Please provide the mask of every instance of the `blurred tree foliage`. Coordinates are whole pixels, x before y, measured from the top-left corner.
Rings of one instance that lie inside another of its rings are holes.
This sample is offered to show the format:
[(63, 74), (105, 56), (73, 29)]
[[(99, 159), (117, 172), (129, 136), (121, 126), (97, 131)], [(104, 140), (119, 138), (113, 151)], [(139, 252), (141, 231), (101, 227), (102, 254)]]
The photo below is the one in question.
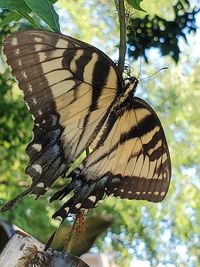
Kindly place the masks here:
[[(200, 167), (200, 133), (199, 120), (200, 108), (199, 73), (200, 63), (199, 59), (189, 48), (182, 51), (181, 57), (175, 67), (170, 56), (163, 59), (159, 58), (154, 62), (158, 65), (162, 63), (170, 66), (169, 70), (154, 77), (143, 83), (143, 88), (138, 88), (138, 93), (151, 104), (158, 114), (164, 126), (169, 144), (172, 159), (173, 175), (169, 193), (164, 203), (154, 204), (142, 201), (131, 201), (108, 198), (100, 203), (98, 208), (90, 211), (89, 215), (100, 215), (113, 214), (115, 218), (114, 223), (107, 234), (97, 241), (95, 247), (108, 253), (122, 266), (127, 266), (133, 257), (150, 261), (152, 266), (200, 266), (198, 261), (200, 228), (198, 223), (200, 219), (199, 171)], [(32, 119), (27, 110), (20, 92), (15, 83), (5, 63), (1, 52), (0, 67), (0, 198), (2, 202), (10, 199), (15, 196), (26, 187), (30, 180), (24, 173), (28, 159), (25, 153), (25, 148), (31, 138)], [(86, 41), (91, 42), (111, 55), (116, 52), (118, 27), (115, 8), (112, 0), (104, 1), (75, 0), (64, 1), (60, 0), (55, 4), (62, 21), (61, 27), (65, 32)], [(37, 201), (31, 196), (24, 199), (10, 211), (3, 214), (6, 218), (31, 234), (45, 242), (58, 222), (51, 219), (51, 215), (61, 203), (48, 204), (48, 194)], [(178, 2), (174, 1), (150, 1), (144, 1), (142, 6), (152, 17), (166, 15), (173, 21), (173, 6)], [(18, 28), (28, 24), (19, 22), (3, 26), (0, 30), (0, 39)], [(156, 67), (145, 64), (145, 73), (151, 73)], [(147, 16), (142, 12), (134, 13), (134, 19)], [(63, 181), (58, 181), (54, 187), (60, 186)], [(5, 16), (5, 10), (0, 17)]]
[[(66, 2), (65, 0), (59, 0), (59, 5), (65, 13), (61, 13), (61, 23), (64, 22), (62, 28), (67, 35), (74, 36), (79, 39), (92, 44), (99, 47), (99, 48), (107, 53), (112, 54), (116, 53), (116, 47), (118, 44), (119, 40), (118, 38), (119, 28), (117, 24), (117, 15), (116, 8), (112, 0), (98, 0), (90, 1), (80, 0), (76, 1), (70, 0)], [(70, 26), (68, 25), (68, 21), (70, 21)], [(106, 43), (105, 40), (105, 35), (106, 37)]]
[[(148, 14), (140, 18), (133, 16), (130, 20), (128, 28), (128, 51), (129, 57), (136, 59), (140, 56), (144, 57), (148, 63), (148, 59), (147, 50), (153, 47), (159, 49), (162, 56), (170, 55), (176, 62), (178, 62), (180, 53), (179, 42), (181, 36), (187, 43), (187, 35), (193, 32), (195, 33), (197, 29), (195, 17), (200, 10), (200, 8), (195, 7), (191, 9), (189, 0), (182, 0), (176, 2), (173, 6), (174, 17), (170, 20), (161, 16), (155, 15), (153, 16)], [(162, 7), (162, 8), (164, 12), (164, 7)]]

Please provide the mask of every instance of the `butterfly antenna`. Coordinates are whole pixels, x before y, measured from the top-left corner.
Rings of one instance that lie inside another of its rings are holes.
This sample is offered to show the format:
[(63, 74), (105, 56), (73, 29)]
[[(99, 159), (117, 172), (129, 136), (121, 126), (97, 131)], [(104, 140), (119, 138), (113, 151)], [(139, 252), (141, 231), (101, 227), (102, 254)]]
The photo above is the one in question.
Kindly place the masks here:
[(169, 67), (165, 67), (161, 68), (157, 71), (152, 74), (151, 75), (141, 79), (141, 81), (146, 80), (155, 75), (159, 72), (163, 70), (167, 70), (168, 68)]

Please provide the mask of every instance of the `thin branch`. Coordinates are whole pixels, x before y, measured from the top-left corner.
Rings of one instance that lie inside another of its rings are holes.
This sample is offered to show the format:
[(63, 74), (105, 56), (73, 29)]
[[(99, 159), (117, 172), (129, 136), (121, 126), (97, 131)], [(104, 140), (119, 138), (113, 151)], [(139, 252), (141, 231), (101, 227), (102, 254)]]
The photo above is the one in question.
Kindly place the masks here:
[(118, 14), (120, 26), (120, 37), (119, 54), (118, 67), (121, 74), (123, 73), (124, 67), (125, 58), (126, 52), (126, 26), (125, 13), (125, 9), (124, 0), (119, 0), (118, 10)]
[(79, 213), (77, 213), (73, 224), (72, 227), (72, 228), (66, 241), (65, 240), (64, 251), (70, 253), (71, 251), (72, 241), (75, 237), (77, 226), (79, 225), (80, 221), (80, 217), (82, 217), (84, 213), (84, 210), (80, 210), (82, 211), (79, 211)]

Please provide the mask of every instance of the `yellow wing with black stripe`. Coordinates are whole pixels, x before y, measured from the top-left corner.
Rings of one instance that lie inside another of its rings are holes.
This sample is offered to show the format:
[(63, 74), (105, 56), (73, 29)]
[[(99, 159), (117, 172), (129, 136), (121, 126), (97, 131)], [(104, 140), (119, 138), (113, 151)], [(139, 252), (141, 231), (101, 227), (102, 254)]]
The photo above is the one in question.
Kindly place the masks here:
[(171, 173), (171, 166), (169, 153), (163, 129), (159, 119), (155, 113), (149, 105), (141, 99), (135, 97), (124, 104), (111, 112), (104, 125), (104, 131), (100, 132), (95, 143), (94, 149), (90, 155), (85, 159), (80, 170), (76, 177), (71, 183), (53, 196), (51, 200), (61, 199), (67, 195), (71, 190), (75, 190), (74, 197), (67, 202), (56, 212), (54, 216), (60, 216), (64, 218), (70, 213), (76, 213), (81, 209), (94, 208), (97, 202), (107, 195), (118, 196), (122, 198), (135, 199), (141, 199), (155, 202), (159, 202), (163, 200), (167, 193), (170, 181)]
[(29, 107), (35, 123), (33, 133), (33, 139), (27, 149), (30, 161), (26, 171), (33, 179), (33, 183), (29, 191), (39, 195), (45, 193), (45, 190), (61, 175), (67, 170), (70, 164), (89, 146), (104, 122), (107, 114), (115, 99), (121, 90), (121, 84), (120, 77), (117, 73), (117, 69), (113, 62), (104, 54), (97, 49), (84, 43), (69, 37), (63, 35), (45, 31), (32, 30), (16, 32), (5, 39), (4, 46), (4, 52), (7, 58), (7, 62), (11, 66), (12, 72), (18, 81), (19, 87), (23, 90), (25, 99)]
[(4, 51), (7, 57), (7, 61), (23, 92), (26, 101), (34, 118), (33, 139), (26, 149), (30, 159), (26, 172), (32, 177), (32, 184), (30, 188), (5, 206), (4, 210), (9, 208), (23, 196), (29, 193), (33, 193), (39, 196), (45, 192), (59, 176), (63, 175), (84, 150), (91, 147), (93, 151), (72, 174), (72, 182), (52, 196), (51, 201), (63, 198), (73, 191), (74, 195), (55, 213), (54, 217), (60, 216), (64, 219), (69, 213), (75, 214), (81, 209), (95, 208), (96, 203), (107, 195), (112, 195), (132, 199), (144, 199), (155, 202), (162, 201), (168, 190), (171, 174), (171, 164), (166, 139), (161, 123), (153, 110), (147, 103), (133, 95), (137, 86), (138, 80), (132, 77), (125, 83), (112, 60), (99, 50), (92, 46), (70, 37), (51, 32), (34, 30), (35, 31), (23, 31), (13, 34), (5, 39)]

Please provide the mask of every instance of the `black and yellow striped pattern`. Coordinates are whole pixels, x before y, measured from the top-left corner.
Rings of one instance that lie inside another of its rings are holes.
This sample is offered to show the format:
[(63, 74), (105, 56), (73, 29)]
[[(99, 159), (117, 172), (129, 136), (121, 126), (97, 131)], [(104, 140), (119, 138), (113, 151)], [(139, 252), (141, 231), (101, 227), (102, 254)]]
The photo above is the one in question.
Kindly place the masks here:
[(24, 195), (28, 193), (34, 193), (38, 196), (45, 193), (55, 180), (66, 172), (70, 166), (81, 154), (86, 148), (90, 147), (94, 150), (77, 169), (76, 174), (71, 183), (53, 196), (52, 200), (62, 198), (74, 189), (74, 195), (56, 214), (64, 218), (70, 213), (77, 213), (79, 209), (94, 207), (99, 200), (103, 198), (105, 194), (134, 199), (144, 199), (155, 202), (161, 201), (167, 193), (171, 172), (170, 159), (164, 132), (157, 116), (150, 106), (142, 100), (133, 96), (133, 92), (137, 86), (138, 80), (131, 78), (129, 83), (125, 85), (114, 62), (102, 52), (90, 45), (66, 36), (50, 32), (34, 30), (35, 31), (23, 31), (13, 34), (5, 39), (4, 52), (7, 57), (7, 61), (22, 90), (35, 122), (33, 133), (33, 139), (27, 149), (30, 161), (26, 171), (33, 179), (31, 187)]

